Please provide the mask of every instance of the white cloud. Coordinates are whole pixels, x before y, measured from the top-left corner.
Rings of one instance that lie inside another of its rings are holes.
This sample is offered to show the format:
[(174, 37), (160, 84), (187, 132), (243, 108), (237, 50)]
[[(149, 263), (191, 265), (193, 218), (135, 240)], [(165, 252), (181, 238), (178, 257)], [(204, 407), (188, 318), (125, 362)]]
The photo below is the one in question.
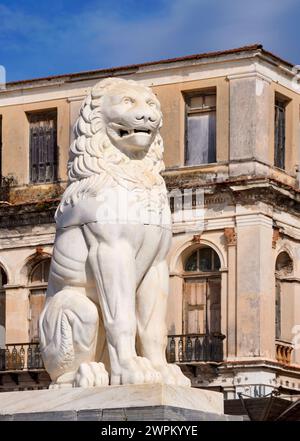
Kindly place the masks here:
[(134, 17), (129, 21), (116, 14), (103, 16), (101, 9), (86, 13), (81, 16), (71, 18), (70, 25), (66, 30), (64, 37), (66, 41), (71, 38), (70, 32), (72, 28), (79, 37), (78, 46), (84, 48), (87, 56), (98, 57), (101, 64), (100, 56), (104, 62), (112, 60), (114, 64), (124, 64), (147, 59), (156, 59), (161, 57), (178, 55), (209, 50), (223, 49), (256, 42), (261, 42), (268, 47), (281, 47), (285, 42), (283, 37), (284, 27), (280, 26), (282, 15), (293, 11), (297, 4), (297, 0), (253, 0), (249, 2), (238, 0), (219, 1), (215, 0), (164, 0), (165, 11), (164, 15), (135, 20)]
[[(0, 5), (0, 41), (13, 51), (27, 51), (29, 61), (34, 52), (42, 64), (52, 63), (52, 68), (59, 72), (125, 64), (212, 50), (224, 49), (261, 41), (267, 48), (284, 51), (284, 44), (287, 44), (283, 34), (285, 28), (280, 26), (282, 16), (292, 13), (299, 0), (251, 0), (251, 2), (239, 0), (220, 1), (216, 0), (162, 0), (163, 7), (150, 15), (136, 16), (127, 14), (123, 16), (121, 12), (105, 9), (100, 4), (93, 9), (89, 8), (90, 2), (86, 2), (86, 6), (83, 13), (60, 16), (51, 16), (49, 20), (34, 13), (28, 14), (20, 10), (16, 11)], [(21, 47), (16, 47), (15, 34), (22, 37)], [(92, 1), (93, 6), (99, 4)]]

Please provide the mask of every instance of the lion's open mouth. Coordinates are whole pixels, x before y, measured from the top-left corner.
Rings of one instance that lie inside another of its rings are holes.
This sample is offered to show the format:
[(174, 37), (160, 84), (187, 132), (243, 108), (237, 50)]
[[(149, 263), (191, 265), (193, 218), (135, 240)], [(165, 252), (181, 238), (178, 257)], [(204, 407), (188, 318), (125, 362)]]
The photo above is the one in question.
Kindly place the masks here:
[(134, 133), (142, 133), (150, 135), (151, 133), (151, 131), (147, 129), (138, 129), (128, 130), (120, 129), (119, 131), (119, 135), (121, 138), (124, 137), (128, 136)]

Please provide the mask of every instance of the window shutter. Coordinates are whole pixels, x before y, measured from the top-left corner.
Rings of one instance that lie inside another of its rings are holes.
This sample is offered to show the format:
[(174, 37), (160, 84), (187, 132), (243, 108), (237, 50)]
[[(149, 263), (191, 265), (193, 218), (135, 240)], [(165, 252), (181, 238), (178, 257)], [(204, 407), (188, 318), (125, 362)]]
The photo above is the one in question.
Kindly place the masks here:
[(286, 115), (286, 107), (284, 102), (277, 100), (275, 104), (275, 135), (274, 158), (274, 165), (282, 169), (286, 168), (285, 167), (285, 135), (286, 129), (285, 125)]
[(36, 114), (29, 114), (30, 130), (30, 181), (33, 183), (42, 183), (53, 182), (57, 180), (57, 114), (55, 110), (50, 112), (44, 112)]

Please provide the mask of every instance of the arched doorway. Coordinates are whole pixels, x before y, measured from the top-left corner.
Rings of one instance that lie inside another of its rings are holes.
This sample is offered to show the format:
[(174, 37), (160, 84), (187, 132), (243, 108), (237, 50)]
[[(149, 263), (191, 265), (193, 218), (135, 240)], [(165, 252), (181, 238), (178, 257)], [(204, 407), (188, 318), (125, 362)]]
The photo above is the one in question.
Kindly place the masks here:
[(29, 342), (39, 342), (38, 322), (40, 314), (44, 306), (48, 281), (51, 259), (47, 258), (42, 260), (33, 266), (29, 275)]
[(193, 246), (190, 251), (186, 250), (182, 256), (182, 271), (181, 276), (183, 279), (182, 302), (182, 329), (181, 334), (169, 335), (168, 356), (170, 362), (213, 361), (223, 361), (223, 341), (225, 336), (221, 334), (221, 264), (220, 259), (217, 253), (212, 247), (205, 245), (201, 245), (196, 248)]
[(221, 291), (220, 260), (217, 254), (211, 247), (203, 246), (192, 252), (185, 261), (184, 270), (183, 313), (183, 334), (200, 334), (221, 333)]

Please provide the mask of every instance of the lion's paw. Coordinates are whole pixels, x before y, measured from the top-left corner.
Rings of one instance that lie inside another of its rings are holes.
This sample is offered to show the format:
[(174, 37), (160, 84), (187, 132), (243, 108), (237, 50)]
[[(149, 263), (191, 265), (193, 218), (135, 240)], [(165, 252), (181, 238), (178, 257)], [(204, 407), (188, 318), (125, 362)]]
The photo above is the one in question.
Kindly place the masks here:
[(108, 386), (109, 382), (109, 377), (107, 372), (103, 364), (104, 363), (90, 362), (88, 363), (82, 363), (77, 370), (73, 384), (74, 387), (82, 387), (86, 388), (96, 386), (101, 387)]
[(182, 372), (180, 368), (180, 367), (175, 364), (168, 364), (167, 363), (154, 367), (161, 373), (162, 381), (163, 383), (172, 385), (185, 386), (190, 387), (191, 383), (190, 379), (185, 376)]
[(147, 358), (143, 357), (137, 357), (137, 362), (142, 369), (143, 370), (144, 378), (144, 383), (151, 383), (149, 384), (157, 383), (161, 383), (162, 381), (162, 377), (160, 373), (160, 372), (153, 368), (152, 364), (151, 363)]
[(148, 384), (161, 383), (162, 380), (160, 372), (153, 368), (150, 361), (143, 357), (135, 357), (130, 360), (127, 360), (118, 370), (118, 375), (112, 372), (111, 379), (111, 385), (122, 384)]

